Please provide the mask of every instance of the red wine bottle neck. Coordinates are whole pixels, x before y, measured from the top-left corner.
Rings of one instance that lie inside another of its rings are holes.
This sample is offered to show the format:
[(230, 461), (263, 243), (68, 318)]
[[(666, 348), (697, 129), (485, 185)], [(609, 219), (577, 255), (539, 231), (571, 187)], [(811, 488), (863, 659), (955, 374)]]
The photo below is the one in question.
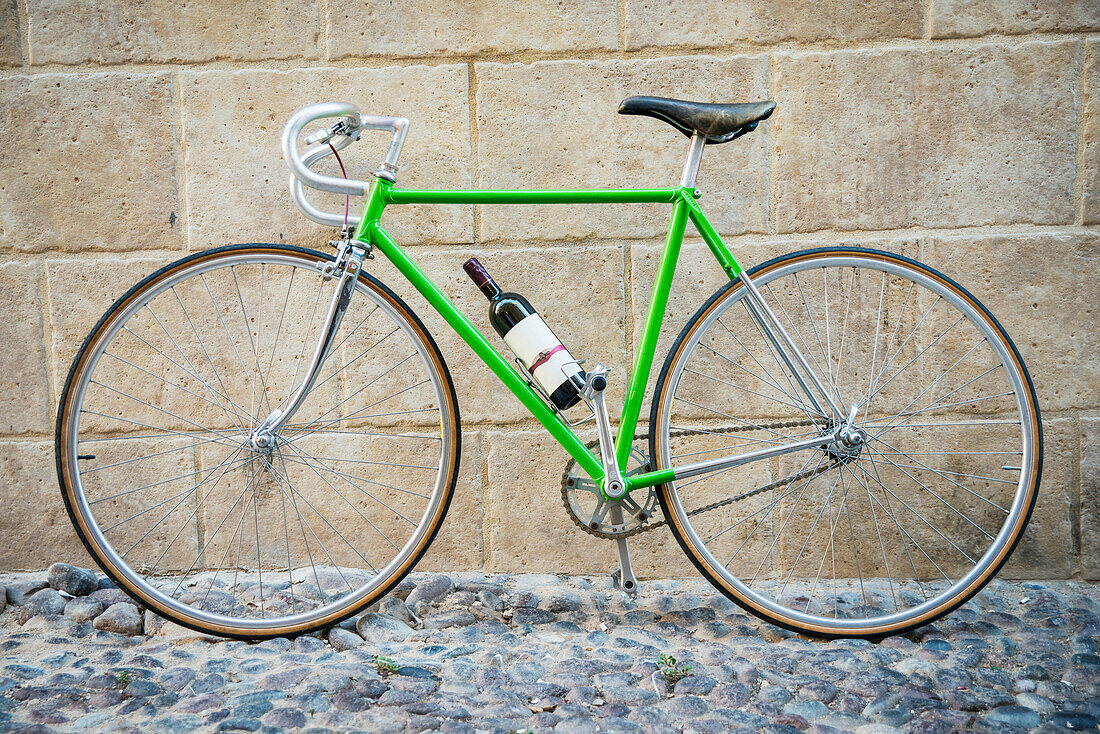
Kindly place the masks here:
[(476, 258), (470, 258), (463, 264), (463, 268), (476, 285), (485, 295), (491, 302), (496, 300), (501, 296), (502, 291), (492, 278), (487, 271)]
[(503, 292), (495, 282), (491, 279), (479, 285), (480, 290), (490, 302), (494, 301), (499, 299)]

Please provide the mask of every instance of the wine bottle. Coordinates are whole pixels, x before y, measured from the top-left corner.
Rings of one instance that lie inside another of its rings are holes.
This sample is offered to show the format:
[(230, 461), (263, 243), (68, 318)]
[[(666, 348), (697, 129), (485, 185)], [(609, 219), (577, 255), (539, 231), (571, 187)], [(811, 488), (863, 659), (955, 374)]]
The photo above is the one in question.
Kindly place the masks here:
[(585, 374), (566, 348), (525, 298), (517, 293), (503, 292), (477, 259), (471, 258), (462, 265), (465, 271), (490, 302), (489, 319), (494, 328), (538, 384), (550, 397), (555, 406), (563, 411), (580, 402), (579, 388), (585, 383)]

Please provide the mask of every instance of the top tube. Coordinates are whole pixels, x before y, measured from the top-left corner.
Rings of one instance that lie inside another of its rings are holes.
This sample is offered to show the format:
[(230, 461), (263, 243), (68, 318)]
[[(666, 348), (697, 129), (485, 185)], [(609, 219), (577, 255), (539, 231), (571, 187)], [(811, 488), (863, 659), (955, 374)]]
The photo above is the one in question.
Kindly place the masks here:
[(383, 202), (387, 204), (453, 204), (472, 203), (495, 204), (569, 204), (600, 203), (674, 203), (684, 190), (694, 196), (694, 188), (680, 187), (644, 189), (514, 190), (496, 190), (492, 189), (476, 190), (427, 190), (401, 189), (382, 185), (381, 192)]

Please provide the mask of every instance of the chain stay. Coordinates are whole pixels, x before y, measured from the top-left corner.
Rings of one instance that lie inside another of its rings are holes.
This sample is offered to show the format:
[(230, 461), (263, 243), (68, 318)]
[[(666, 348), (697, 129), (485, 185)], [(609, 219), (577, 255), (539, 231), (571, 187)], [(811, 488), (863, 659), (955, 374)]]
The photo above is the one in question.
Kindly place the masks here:
[[(632, 537), (667, 525), (669, 521), (663, 520), (650, 524), (640, 526), (624, 533), (612, 535), (592, 529), (572, 512), (568, 496), (569, 488), (567, 483), (569, 476), (575, 465), (575, 459), (570, 458), (563, 473), (561, 496), (567, 513), (576, 525), (588, 534), (596, 537), (612, 539)], [(785, 477), (742, 494), (707, 505), (688, 512), (689, 517), (715, 509), (823, 473), (833, 466), (833, 461), (824, 466)], [(712, 429), (710, 433), (731, 433), (818, 425), (813, 420), (802, 420), (760, 425), (731, 427)], [(670, 436), (694, 435), (692, 431), (670, 431)], [(649, 434), (638, 434), (633, 437), (634, 441), (647, 440)], [(586, 444), (587, 448), (592, 449), (599, 445), (597, 440)]]

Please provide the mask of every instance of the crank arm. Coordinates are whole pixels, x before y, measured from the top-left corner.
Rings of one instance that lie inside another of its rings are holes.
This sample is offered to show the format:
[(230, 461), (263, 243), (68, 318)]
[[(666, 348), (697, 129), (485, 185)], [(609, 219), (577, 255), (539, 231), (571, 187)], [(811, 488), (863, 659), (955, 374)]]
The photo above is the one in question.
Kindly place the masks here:
[[(612, 578), (615, 585), (631, 599), (637, 595), (638, 583), (633, 571), (629, 551), (627, 537), (616, 538), (616, 543), (619, 560), (619, 568), (612, 572)], [(621, 505), (613, 503), (610, 512), (612, 523), (619, 524), (623, 523), (623, 513)]]
[(598, 430), (600, 451), (605, 474), (600, 491), (604, 498), (609, 500), (620, 499), (627, 494), (627, 484), (619, 468), (615, 454), (615, 444), (605, 400), (606, 376), (609, 369), (602, 365), (598, 365), (588, 373), (585, 385), (580, 393), (595, 415)]

